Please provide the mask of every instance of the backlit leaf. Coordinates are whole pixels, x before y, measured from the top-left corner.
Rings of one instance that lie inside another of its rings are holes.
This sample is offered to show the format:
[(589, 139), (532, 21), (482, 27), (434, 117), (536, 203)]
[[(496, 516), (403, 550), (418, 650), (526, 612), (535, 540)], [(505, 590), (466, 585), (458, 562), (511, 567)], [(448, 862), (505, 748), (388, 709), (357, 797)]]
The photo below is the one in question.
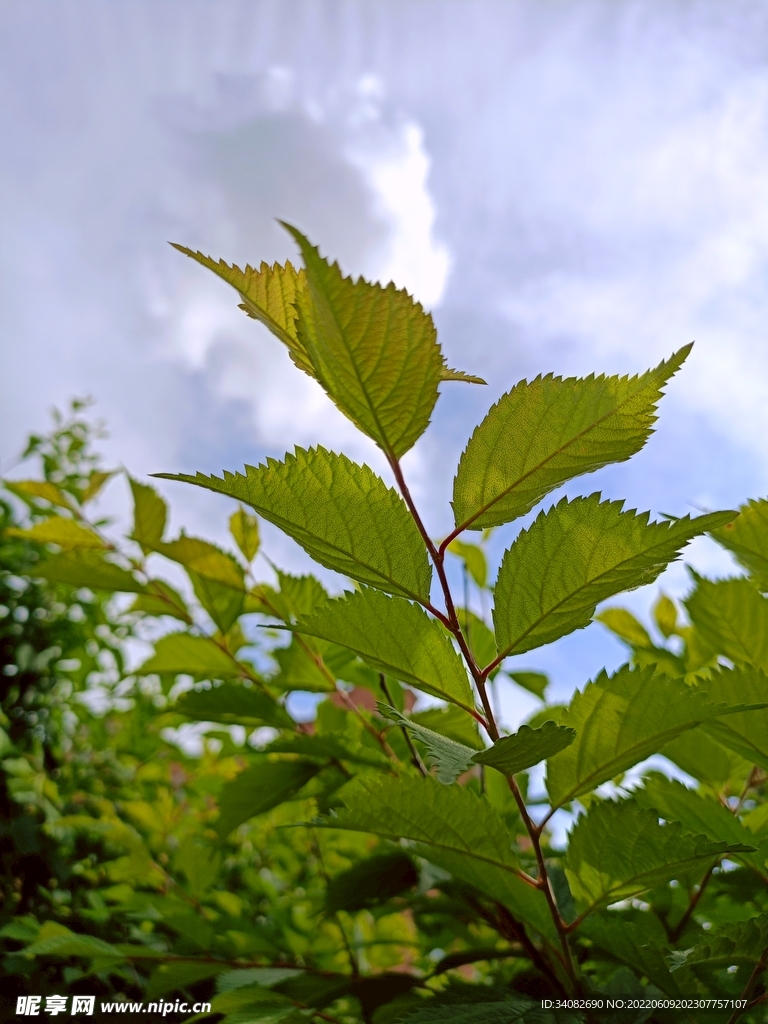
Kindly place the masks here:
[(736, 663), (752, 665), (768, 669), (768, 598), (763, 597), (747, 579), (738, 578), (715, 581), (698, 578), (696, 588), (685, 601), (686, 608), (693, 624), (704, 640), (714, 651), (727, 657)]
[(651, 583), (694, 537), (734, 517), (732, 512), (713, 513), (689, 519), (648, 523), (649, 514), (622, 510), (623, 502), (601, 501), (598, 493), (586, 498), (563, 499), (546, 513), (541, 513), (528, 530), (523, 530), (504, 555), (495, 590), (494, 620), (499, 656), (521, 653), (555, 640), (590, 623), (597, 604), (616, 593)]
[(187, 674), (204, 678), (218, 678), (235, 677), (242, 674), (242, 670), (236, 661), (215, 642), (208, 638), (191, 635), (185, 632), (177, 632), (166, 635), (154, 643), (155, 653), (134, 671), (138, 674), (142, 675), (155, 674)]
[(612, 607), (604, 610), (596, 615), (595, 620), (603, 624), (616, 635), (634, 647), (648, 648), (652, 646), (651, 638), (640, 622), (626, 609), (618, 607)]
[[(768, 707), (763, 706), (729, 714), (706, 722), (704, 728), (717, 742), (729, 748), (748, 761), (768, 771)], [(743, 705), (768, 705), (768, 676), (761, 670), (746, 667), (716, 672), (701, 683), (710, 700), (732, 706)]]
[(356, 465), (346, 458), (319, 447), (308, 451), (298, 448), (281, 463), (271, 459), (257, 468), (247, 467), (245, 475), (225, 472), (222, 479), (214, 476), (162, 475), (226, 494), (252, 506), (261, 516), (277, 526), (295, 540), (319, 563), (367, 585), (422, 601), (429, 600), (431, 573), (425, 545), (402, 499), (366, 466)]
[(25, 500), (37, 498), (42, 499), (54, 505), (72, 510), (72, 501), (60, 488), (50, 481), (38, 480), (23, 480), (21, 481), (3, 481), (3, 486), (9, 491)]
[(260, 540), (257, 518), (248, 513), (240, 506), (232, 515), (229, 520), (229, 529), (238, 547), (246, 561), (250, 563), (258, 552)]
[(713, 842), (725, 841), (746, 846), (755, 845), (754, 837), (748, 828), (740, 822), (736, 816), (720, 802), (706, 797), (673, 779), (655, 773), (644, 781), (644, 786), (632, 792), (633, 797), (640, 807), (657, 811), (659, 816), (670, 822), (680, 822), (685, 830), (695, 835), (704, 834)]
[(545, 691), (549, 684), (549, 680), (548, 676), (542, 673), (529, 671), (517, 671), (507, 673), (513, 681), (542, 700), (545, 700)]
[(155, 616), (166, 615), (180, 620), (189, 624), (193, 621), (189, 613), (184, 600), (176, 590), (164, 581), (160, 580), (150, 580), (147, 586), (147, 593), (138, 595), (129, 610)]
[(690, 344), (654, 369), (636, 377), (595, 377), (562, 379), (550, 375), (519, 383), (493, 406), (482, 423), (476, 428), (460, 461), (454, 484), (453, 507), (457, 529), (479, 529), (499, 525), (524, 515), (555, 487), (576, 476), (596, 470), (611, 463), (625, 461), (641, 449), (651, 432), (663, 387), (684, 361), (690, 350)]
[(740, 790), (752, 767), (752, 762), (745, 759), (733, 750), (721, 744), (712, 736), (708, 734), (703, 726), (684, 733), (658, 751), (692, 777), (717, 791), (721, 790), (731, 782)]
[(76, 587), (86, 587), (90, 589), (142, 594), (147, 592), (148, 586), (138, 582), (132, 573), (106, 560), (102, 551), (81, 549), (66, 553), (48, 556), (34, 568), (34, 575), (48, 580), (54, 583), (60, 583)]
[(660, 825), (657, 814), (651, 810), (642, 810), (631, 799), (617, 803), (606, 801), (595, 804), (577, 822), (570, 834), (570, 841), (565, 863), (568, 880), (578, 907), (583, 912), (633, 896), (691, 869), (701, 867), (702, 872), (720, 856), (745, 850), (740, 844), (713, 843), (703, 835), (691, 835), (678, 823)]
[(303, 269), (296, 270), (289, 261), (283, 266), (277, 263), (271, 266), (263, 262), (257, 271), (248, 264), (244, 271), (235, 265), (229, 266), (222, 260), (216, 261), (198, 251), (193, 251), (183, 246), (171, 243), (178, 250), (214, 272), (238, 291), (243, 301), (240, 307), (251, 317), (260, 321), (285, 344), (295, 365), (314, 378), (315, 372), (306, 350), (297, 333), (295, 303), (297, 292), (304, 290), (306, 286), (306, 277)]
[(464, 542), (457, 539), (448, 544), (448, 550), (461, 559), (465, 564), (467, 571), (481, 589), (486, 586), (488, 573), (486, 556), (482, 548), (477, 545)]
[(713, 704), (706, 693), (685, 684), (683, 680), (656, 673), (653, 666), (643, 669), (633, 669), (624, 665), (612, 677), (603, 672), (581, 692), (576, 692), (569, 706), (559, 719), (560, 724), (576, 730), (575, 742), (549, 760), (547, 768), (547, 788), (552, 806), (559, 806), (611, 779), (661, 749), (675, 737), (707, 720), (722, 710)]
[(369, 588), (328, 602), (314, 616), (301, 619), (297, 627), (299, 632), (324, 639), (349, 648), (374, 667), (420, 689), (469, 709), (474, 707), (469, 681), (462, 661), (439, 624), (417, 606), (400, 598), (391, 598)]
[(535, 730), (523, 724), (515, 734), (499, 739), (487, 750), (474, 756), (475, 762), (493, 767), (508, 778), (517, 773), (525, 770), (556, 754), (574, 742), (577, 733), (571, 728), (548, 721)]
[(74, 520), (57, 516), (53, 516), (38, 523), (27, 529), (9, 527), (6, 531), (8, 535), (31, 540), (43, 544), (54, 543), (66, 552), (85, 549), (103, 549), (108, 546), (94, 531)]
[(344, 277), (336, 263), (330, 264), (297, 229), (284, 225), (298, 243), (304, 260), (308, 287), (295, 295), (299, 337), (315, 370), (317, 379), (340, 410), (392, 457), (400, 458), (425, 431), (438, 395), (438, 385), (443, 377), (444, 363), (431, 316), (403, 290)]
[(762, 590), (768, 590), (768, 498), (749, 501), (740, 507), (738, 518), (722, 527), (712, 531), (713, 538), (734, 554), (737, 559), (750, 573)]
[(154, 488), (129, 478), (130, 485), (134, 502), (134, 521), (132, 539), (138, 542), (146, 553), (154, 546), (161, 542), (165, 528), (167, 516), (167, 505)]

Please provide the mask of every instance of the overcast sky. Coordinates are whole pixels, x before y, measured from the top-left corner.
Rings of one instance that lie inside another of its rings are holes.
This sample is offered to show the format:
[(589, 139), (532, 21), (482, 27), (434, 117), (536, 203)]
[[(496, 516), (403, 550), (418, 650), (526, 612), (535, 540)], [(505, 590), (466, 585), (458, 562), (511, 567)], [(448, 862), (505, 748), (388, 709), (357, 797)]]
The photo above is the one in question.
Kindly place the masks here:
[[(3, 358), (0, 457), (8, 468), (28, 432), (45, 424), (49, 407), (89, 393), (110, 425), (109, 458), (140, 475), (159, 470), (232, 470), (293, 445), (320, 442), (382, 467), (375, 453), (263, 329), (241, 315), (231, 290), (165, 244), (175, 240), (238, 263), (293, 257), (295, 248), (273, 218), (294, 222), (350, 272), (395, 279), (433, 310), (450, 363), (489, 379), (489, 388), (448, 385), (429, 434), (405, 462), (435, 534), (447, 529), (451, 471), (468, 434), (490, 403), (520, 378), (538, 373), (640, 372), (694, 338), (695, 351), (668, 391), (657, 432), (641, 457), (570, 487), (627, 498), (631, 506), (678, 514), (701, 508), (730, 507), (768, 490), (768, 7), (761, 2), (586, 0), (161, 0), (6, 0), (0, 8), (0, 320)], [(622, 653), (595, 625), (582, 635), (526, 659), (527, 666), (549, 668), (563, 691)], [(168, 484), (176, 525), (219, 535), (229, 508), (221, 499)], [(729, 563), (704, 541), (692, 553), (702, 568), (726, 569)], [(294, 568), (303, 564), (294, 547), (269, 535), (282, 562)], [(675, 568), (664, 583), (674, 593), (685, 590), (685, 575)], [(107, 502), (122, 505), (117, 483)]]

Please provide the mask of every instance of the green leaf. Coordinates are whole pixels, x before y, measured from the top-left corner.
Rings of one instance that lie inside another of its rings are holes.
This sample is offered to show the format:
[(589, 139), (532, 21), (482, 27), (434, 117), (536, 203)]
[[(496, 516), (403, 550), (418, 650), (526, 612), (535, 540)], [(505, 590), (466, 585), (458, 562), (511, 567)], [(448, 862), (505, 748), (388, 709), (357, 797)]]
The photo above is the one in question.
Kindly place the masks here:
[(68, 496), (52, 482), (40, 480), (25, 480), (21, 481), (3, 481), (3, 485), (6, 489), (29, 503), (29, 499), (38, 498), (71, 511), (72, 503)]
[(400, 458), (425, 431), (438, 396), (438, 385), (443, 377), (444, 363), (431, 316), (403, 290), (344, 277), (336, 263), (330, 264), (300, 232), (288, 225), (284, 225), (300, 246), (305, 265), (307, 288), (295, 294), (299, 336), (315, 370), (315, 376), (337, 406), (390, 457)]
[[(485, 621), (468, 609), (457, 606), (456, 610), (459, 623), (475, 660), (476, 664), (482, 667), (488, 664), (496, 657), (496, 643), (494, 634)], [(497, 674), (498, 669), (494, 669), (490, 674), (491, 679)]]
[(704, 640), (713, 650), (739, 664), (748, 664), (768, 669), (768, 598), (763, 597), (747, 579), (737, 578), (713, 582), (696, 576), (697, 587), (684, 602), (692, 623)]
[(692, 520), (687, 516), (672, 522), (648, 523), (649, 513), (622, 512), (623, 501), (600, 501), (599, 493), (588, 497), (561, 501), (547, 512), (542, 512), (528, 530), (522, 531), (503, 557), (495, 590), (494, 620), (500, 657), (517, 654), (553, 641), (589, 624), (598, 603), (617, 593), (652, 582), (692, 538), (734, 517), (732, 512), (711, 513)]
[(11, 527), (7, 528), (6, 533), (10, 536), (28, 539), (41, 544), (55, 543), (65, 552), (86, 549), (103, 549), (107, 547), (106, 543), (91, 529), (71, 519), (55, 516), (51, 517), (27, 529)]
[(176, 632), (167, 635), (155, 642), (155, 653), (135, 671), (137, 675), (160, 674), (187, 674), (204, 678), (222, 678), (240, 676), (243, 671), (236, 661), (212, 640), (206, 637), (193, 636), (185, 632)]
[(750, 970), (757, 965), (768, 946), (768, 914), (764, 914), (736, 924), (721, 926), (716, 933), (683, 954), (670, 957), (670, 971), (675, 971), (684, 965), (689, 968), (696, 965), (717, 969), (735, 966), (742, 966)]
[(426, 747), (430, 767), (435, 767), (437, 780), (444, 784), (451, 784), (462, 774), (472, 767), (475, 751), (471, 748), (456, 742), (413, 721), (385, 703), (377, 702), (377, 707), (381, 715), (391, 721), (408, 729), (410, 733)]
[(297, 754), (304, 758), (311, 758), (326, 762), (331, 761), (343, 761), (366, 765), (371, 767), (388, 769), (392, 766), (384, 753), (377, 753), (358, 744), (341, 742), (338, 736), (297, 734), (288, 738), (280, 737), (269, 744), (265, 749), (265, 753), (280, 753)]
[(486, 557), (482, 548), (477, 545), (468, 543), (455, 539), (448, 546), (447, 550), (459, 557), (464, 563), (467, 570), (479, 587), (484, 588), (487, 583), (488, 570)]
[(530, 671), (517, 671), (508, 673), (509, 677), (517, 684), (536, 696), (541, 700), (545, 700), (545, 692), (549, 684), (549, 680), (548, 676), (542, 673)]
[(557, 724), (553, 721), (547, 721), (539, 728), (533, 729), (523, 724), (515, 734), (497, 740), (492, 747), (474, 757), (475, 762), (493, 767), (508, 778), (527, 769), (556, 754), (574, 742), (576, 735), (574, 729)]
[(740, 564), (749, 572), (762, 590), (768, 589), (768, 499), (750, 500), (739, 508), (739, 515), (737, 519), (721, 528), (712, 531), (712, 537), (735, 555)]
[(155, 579), (150, 581), (147, 586), (148, 593), (138, 595), (129, 610), (155, 616), (167, 615), (192, 625), (192, 618), (181, 595), (172, 587), (164, 581)]
[(440, 380), (445, 381), (457, 381), (484, 385), (488, 384), (485, 380), (479, 376), (468, 374), (463, 371), (459, 371), (454, 369), (450, 369), (444, 359)]
[(464, 1004), (453, 1004), (425, 1007), (403, 1019), (402, 1024), (579, 1024), (583, 1019), (582, 1015), (568, 1011), (543, 1009), (540, 1001), (535, 1003), (527, 1000), (514, 999), (501, 1002), (487, 1002)]
[(110, 479), (116, 475), (118, 471), (101, 471), (94, 468), (88, 476), (88, 483), (81, 495), (80, 500), (81, 505), (84, 505), (98, 496), (104, 486)]
[(244, 770), (232, 781), (225, 784), (220, 793), (219, 802), (220, 815), (215, 827), (220, 837), (225, 838), (231, 831), (250, 818), (270, 810), (296, 795), (322, 768), (316, 761), (298, 759), (290, 760), (268, 760), (264, 758)]
[(244, 271), (235, 265), (229, 266), (222, 260), (216, 261), (198, 251), (193, 251), (175, 243), (170, 243), (178, 250), (214, 272), (238, 291), (243, 301), (240, 307), (248, 316), (261, 322), (285, 344), (295, 365), (312, 377), (316, 375), (306, 349), (297, 332), (295, 302), (297, 293), (306, 289), (306, 276), (303, 270), (296, 270), (289, 261), (283, 266), (277, 263), (271, 266), (263, 262), (257, 271), (248, 264)]
[(167, 516), (167, 506), (156, 490), (129, 477), (129, 481), (134, 501), (134, 524), (131, 538), (141, 545), (145, 554), (156, 545), (162, 542)]
[(417, 885), (419, 880), (419, 873), (411, 857), (403, 851), (395, 851), (369, 857), (355, 864), (329, 881), (326, 893), (326, 911), (333, 913), (341, 910), (351, 912), (381, 904)]
[(207, 580), (214, 581), (241, 593), (245, 592), (243, 569), (231, 555), (212, 544), (200, 539), (183, 535), (173, 542), (153, 544), (153, 550)]
[(86, 550), (76, 550), (65, 554), (51, 555), (34, 567), (34, 576), (46, 579), (53, 583), (59, 583), (76, 587), (86, 587), (97, 590), (143, 594), (147, 592), (147, 586), (137, 581), (132, 573), (106, 560), (102, 551)]
[(152, 1001), (171, 992), (180, 991), (197, 982), (216, 976), (226, 970), (226, 965), (222, 964), (199, 962), (175, 963), (159, 964), (152, 973), (148, 981), (144, 994), (146, 1001)]
[(443, 785), (431, 777), (404, 776), (399, 778), (366, 775), (357, 777), (338, 793), (345, 808), (325, 822), (325, 827), (367, 832), (392, 840), (408, 839), (421, 844), (416, 852), (507, 906), (518, 918), (531, 924), (542, 934), (551, 936), (554, 930), (543, 895), (529, 886), (516, 875), (517, 861), (511, 846), (512, 837), (502, 819), (489, 803), (464, 787)]
[(301, 619), (296, 628), (299, 632), (318, 637), (349, 648), (374, 667), (418, 688), (473, 711), (473, 700), (468, 678), (460, 657), (436, 620), (430, 619), (422, 609), (400, 598), (390, 598), (373, 590), (365, 589), (328, 602), (313, 617)]
[(588, 917), (578, 930), (599, 949), (614, 959), (627, 965), (640, 977), (646, 977), (663, 992), (676, 997), (684, 997), (687, 989), (681, 989), (676, 978), (671, 974), (663, 952), (669, 940), (661, 922), (655, 914), (633, 910), (618, 913), (614, 910), (600, 912)]
[(560, 724), (576, 730), (576, 739), (572, 745), (549, 760), (547, 768), (547, 788), (552, 806), (557, 807), (593, 789), (660, 750), (675, 737), (724, 711), (724, 707), (713, 704), (707, 693), (687, 685), (683, 680), (656, 673), (653, 665), (641, 670), (623, 666), (612, 677), (603, 672), (581, 692), (575, 692), (570, 705), (560, 717)]
[(293, 728), (295, 724), (284, 708), (266, 694), (254, 688), (229, 682), (206, 689), (185, 691), (171, 709), (190, 719), (228, 724), (237, 724), (249, 727), (268, 725), (278, 728)]
[(593, 617), (603, 624), (612, 632), (633, 647), (648, 648), (652, 647), (652, 642), (650, 636), (640, 622), (626, 609), (618, 607), (605, 609)]
[(703, 834), (713, 842), (723, 841), (744, 846), (754, 845), (754, 836), (738, 819), (735, 815), (718, 801), (706, 798), (676, 780), (655, 773), (644, 780), (643, 787), (633, 791), (633, 798), (639, 806), (657, 811), (659, 816), (670, 822), (680, 822), (685, 830), (695, 835)]
[(166, 478), (180, 480), (226, 494), (252, 506), (262, 517), (277, 526), (295, 540), (318, 562), (364, 584), (424, 602), (429, 600), (431, 572), (424, 543), (402, 499), (366, 466), (356, 465), (346, 458), (319, 447), (308, 451), (298, 448), (281, 463), (271, 459), (257, 468), (247, 466), (245, 475), (224, 472), (224, 478), (162, 474)]
[[(750, 762), (768, 771), (768, 708), (755, 706), (747, 710), (729, 714), (705, 724), (706, 731), (716, 740)], [(768, 701), (768, 676), (761, 670), (749, 668), (722, 670), (713, 674), (701, 684), (711, 701), (723, 701), (731, 706), (744, 705), (766, 705)]]
[(653, 609), (654, 618), (659, 629), (665, 638), (678, 634), (677, 610), (673, 601), (665, 595), (661, 594)]
[(670, 743), (664, 746), (659, 752), (695, 779), (718, 791), (732, 781), (740, 788), (750, 773), (753, 764), (718, 742), (701, 728), (683, 733)]
[(456, 705), (446, 706), (429, 708), (425, 710), (411, 713), (410, 720), (444, 736), (448, 737), (475, 750), (484, 750), (484, 744), (480, 738), (476, 720), (464, 710)]
[(605, 801), (593, 805), (588, 813), (579, 818), (571, 833), (565, 868), (575, 901), (582, 912), (590, 912), (599, 906), (610, 904), (635, 895), (700, 865), (702, 869), (724, 854), (744, 852), (742, 844), (713, 843), (703, 835), (695, 836), (685, 832), (680, 822), (660, 826), (657, 813), (650, 810), (641, 810), (633, 800), (618, 802)]
[(457, 531), (469, 528), (476, 530), (506, 523), (527, 513), (551, 490), (573, 477), (596, 470), (611, 463), (625, 461), (641, 449), (650, 434), (662, 389), (690, 352), (690, 344), (654, 369), (635, 377), (597, 377), (561, 379), (550, 375), (519, 383), (493, 406), (482, 423), (476, 428), (462, 456), (454, 483), (453, 506)]
[(288, 647), (272, 649), (271, 655), (280, 667), (280, 672), (269, 680), (273, 687), (282, 691), (300, 690), (311, 692), (333, 692), (336, 688), (336, 677), (325, 661), (325, 656), (335, 651), (343, 652), (344, 660), (351, 663), (354, 659), (352, 652), (340, 647), (307, 637), (293, 636)]
[(216, 989), (219, 994), (256, 984), (264, 988), (269, 988), (290, 978), (301, 976), (305, 972), (301, 969), (287, 968), (248, 968), (228, 971), (217, 978)]
[(156, 542), (149, 546), (155, 551), (184, 566), (192, 584), (196, 596), (222, 633), (227, 633), (243, 610), (245, 594), (243, 569), (231, 555), (206, 541), (183, 535), (176, 540), (168, 543)]
[[(49, 922), (48, 928), (44, 925), (39, 934), (39, 938), (23, 950), (25, 956), (86, 957), (107, 957), (118, 962), (124, 961), (124, 957), (115, 946), (93, 936), (75, 933), (54, 922)], [(55, 930), (50, 925), (55, 925)]]
[(258, 519), (248, 513), (240, 506), (232, 515), (229, 520), (229, 526), (230, 532), (245, 560), (249, 563), (254, 559), (259, 549), (260, 541), (258, 523)]

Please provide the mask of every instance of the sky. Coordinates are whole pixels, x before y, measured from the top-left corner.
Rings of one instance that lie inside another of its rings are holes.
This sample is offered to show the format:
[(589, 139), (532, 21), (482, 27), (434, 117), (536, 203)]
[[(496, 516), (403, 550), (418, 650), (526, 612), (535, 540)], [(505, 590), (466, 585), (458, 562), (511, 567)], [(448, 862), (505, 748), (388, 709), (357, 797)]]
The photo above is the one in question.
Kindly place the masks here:
[[(600, 490), (637, 508), (674, 514), (734, 506), (768, 488), (768, 7), (748, 0), (643, 0), (109, 0), (6, 0), (0, 7), (0, 333), (4, 368), (0, 412), (0, 472), (12, 471), (26, 434), (45, 425), (50, 407), (89, 394), (108, 423), (107, 459), (141, 477), (151, 472), (236, 469), (294, 446), (320, 443), (384, 470), (381, 458), (261, 326), (241, 315), (231, 289), (166, 245), (173, 240), (237, 263), (295, 259), (295, 247), (275, 218), (296, 224), (349, 272), (404, 285), (432, 311), (450, 364), (487, 378), (488, 388), (446, 385), (429, 432), (404, 462), (413, 490), (435, 535), (448, 530), (451, 472), (470, 432), (492, 402), (520, 379), (540, 373), (641, 372), (693, 339), (694, 351), (662, 403), (658, 430), (639, 457), (569, 486), (570, 495)], [(559, 695), (624, 657), (620, 645), (597, 626), (524, 659), (525, 667), (549, 670)], [(222, 538), (229, 505), (216, 496), (163, 483), (176, 526)], [(696, 541), (689, 559), (703, 571), (730, 572), (730, 561), (708, 541)], [(307, 564), (293, 544), (267, 529), (267, 543), (278, 562), (296, 571)], [(104, 498), (107, 509), (126, 514), (125, 485), (116, 481)], [(667, 592), (680, 595), (688, 583), (677, 565), (661, 581)], [(645, 612), (657, 590), (646, 588), (624, 601)], [(518, 721), (529, 704), (508, 694), (504, 714)], [(498, 560), (515, 529), (495, 535), (491, 553)]]

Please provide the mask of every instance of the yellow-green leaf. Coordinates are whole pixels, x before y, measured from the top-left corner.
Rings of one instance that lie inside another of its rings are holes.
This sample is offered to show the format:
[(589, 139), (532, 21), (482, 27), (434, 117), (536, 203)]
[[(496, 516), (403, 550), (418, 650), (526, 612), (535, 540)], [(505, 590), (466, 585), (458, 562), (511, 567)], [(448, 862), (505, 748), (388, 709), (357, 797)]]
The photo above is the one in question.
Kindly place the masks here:
[(525, 514), (554, 488), (575, 476), (594, 471), (611, 463), (625, 461), (641, 449), (651, 432), (663, 387), (684, 361), (690, 350), (690, 344), (654, 369), (636, 377), (594, 377), (564, 379), (550, 375), (519, 383), (493, 406), (481, 424), (476, 428), (460, 461), (454, 484), (453, 506), (457, 530), (470, 528), (476, 530), (506, 523)]
[(709, 513), (692, 520), (688, 516), (671, 522), (648, 523), (649, 514), (622, 510), (623, 502), (601, 501), (598, 493), (586, 498), (562, 499), (556, 506), (538, 516), (529, 529), (522, 531), (503, 557), (495, 590), (494, 620), (499, 656), (522, 653), (589, 625), (598, 603), (618, 593), (652, 582), (692, 538), (732, 519), (734, 512)]
[(157, 544), (161, 543), (165, 527), (167, 515), (167, 505), (154, 488), (133, 479), (129, 478), (130, 485), (134, 502), (134, 523), (131, 537), (141, 545), (145, 553)]
[(318, 380), (339, 409), (391, 457), (400, 458), (425, 431), (438, 396), (438, 386), (443, 376), (444, 363), (431, 316), (404, 290), (344, 277), (336, 263), (329, 263), (303, 234), (288, 225), (284, 225), (300, 246), (305, 265), (308, 287), (295, 295), (299, 336), (309, 356)]
[(258, 270), (248, 265), (243, 272), (237, 265), (228, 266), (223, 260), (216, 261), (200, 252), (196, 252), (175, 243), (170, 243), (178, 250), (214, 272), (238, 291), (243, 301), (240, 307), (251, 317), (260, 321), (285, 344), (295, 365), (312, 377), (317, 376), (303, 343), (297, 333), (295, 303), (297, 294), (306, 288), (306, 277), (303, 270), (296, 270), (289, 261), (283, 266), (277, 263), (271, 266), (263, 262)]
[(107, 548), (106, 544), (94, 531), (72, 519), (53, 516), (27, 529), (15, 528), (9, 528), (6, 532), (12, 536), (29, 539), (42, 544), (53, 543), (57, 545), (64, 551), (87, 549)]
[(260, 538), (257, 518), (248, 513), (240, 506), (232, 515), (229, 520), (229, 528), (232, 536), (246, 561), (250, 563), (254, 558), (259, 550)]
[(225, 472), (223, 478), (202, 475), (162, 475), (226, 494), (244, 502), (295, 540), (319, 563), (367, 585), (424, 602), (430, 599), (431, 571), (424, 542), (402, 499), (365, 465), (357, 465), (345, 457), (319, 447), (308, 450), (298, 448), (281, 463), (271, 459), (257, 468), (245, 466), (245, 475)]
[(763, 591), (768, 589), (768, 499), (749, 500), (740, 507), (738, 518), (723, 527), (712, 532), (713, 538), (733, 553), (737, 559), (749, 572)]
[(138, 675), (159, 674), (187, 674), (202, 678), (224, 678), (242, 675), (242, 670), (236, 661), (211, 639), (191, 635), (185, 632), (178, 632), (169, 634), (155, 642), (155, 653), (136, 670)]
[(374, 590), (364, 589), (328, 602), (312, 617), (302, 618), (296, 627), (297, 631), (347, 647), (376, 668), (418, 688), (471, 710), (474, 705), (468, 677), (460, 657), (439, 624), (416, 605), (399, 598), (390, 598)]

